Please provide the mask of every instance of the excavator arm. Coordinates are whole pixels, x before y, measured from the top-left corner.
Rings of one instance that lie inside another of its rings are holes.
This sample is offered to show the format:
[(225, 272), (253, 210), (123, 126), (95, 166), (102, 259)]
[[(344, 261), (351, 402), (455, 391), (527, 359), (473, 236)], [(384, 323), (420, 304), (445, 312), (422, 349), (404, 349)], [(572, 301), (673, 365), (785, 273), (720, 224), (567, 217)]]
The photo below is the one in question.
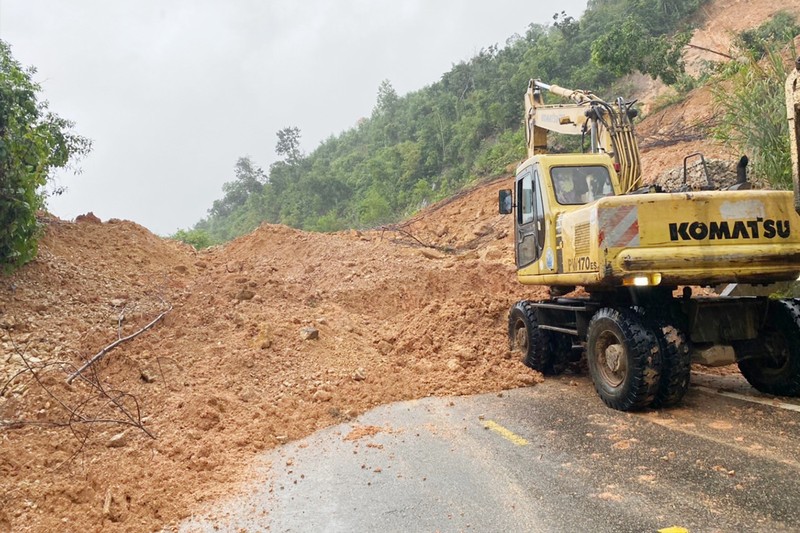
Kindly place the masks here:
[[(639, 150), (635, 139), (632, 119), (636, 116), (636, 110), (631, 107), (634, 102), (625, 102), (620, 98), (613, 104), (607, 103), (589, 91), (571, 90), (556, 85), (546, 84), (538, 80), (530, 80), (528, 89), (525, 96), (526, 120), (526, 135), (528, 147), (528, 156), (547, 153), (547, 138), (550, 131), (558, 133), (576, 135), (590, 135), (591, 153), (608, 153), (614, 160), (623, 194), (636, 189), (641, 186), (641, 170)], [(547, 91), (573, 101), (569, 104), (544, 104), (543, 91)]]
[(791, 72), (787, 78), (786, 87), (786, 96), (787, 112), (789, 124), (790, 145), (790, 149), (792, 164), (792, 173), (795, 209), (800, 215), (800, 165), (799, 161), (800, 147), (800, 56), (795, 60), (795, 70)]

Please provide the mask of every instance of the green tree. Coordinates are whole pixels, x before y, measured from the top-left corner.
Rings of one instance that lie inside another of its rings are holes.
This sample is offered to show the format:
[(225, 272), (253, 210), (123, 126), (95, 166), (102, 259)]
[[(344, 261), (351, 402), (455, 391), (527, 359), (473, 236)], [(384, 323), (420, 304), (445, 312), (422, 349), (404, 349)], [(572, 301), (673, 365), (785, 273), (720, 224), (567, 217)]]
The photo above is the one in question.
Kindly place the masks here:
[(37, 211), (44, 207), (47, 193), (44, 188), (54, 169), (65, 167), (72, 160), (88, 153), (91, 147), (91, 141), (72, 132), (73, 123), (49, 111), (47, 102), (38, 99), (41, 88), (32, 78), (36, 71), (33, 67), (25, 69), (12, 56), (10, 48), (5, 42), (0, 41), (0, 268), (7, 272), (35, 257), (39, 232), (36, 216)]
[(290, 165), (295, 165), (299, 163), (302, 158), (302, 154), (300, 150), (300, 141), (301, 133), (298, 127), (287, 127), (277, 131), (278, 142), (275, 150), (277, 154), (284, 157), (284, 161)]
[(668, 85), (676, 84), (684, 73), (684, 63), (682, 57), (682, 51), (691, 38), (691, 32), (682, 32), (670, 37), (663, 35), (651, 36), (643, 23), (630, 15), (621, 26), (614, 28), (596, 40), (591, 46), (593, 63), (608, 67), (616, 74), (620, 76), (636, 71), (649, 75), (654, 79), (659, 78)]
[(213, 216), (222, 217), (230, 215), (236, 208), (244, 205), (250, 196), (261, 192), (267, 177), (261, 168), (255, 165), (249, 157), (240, 157), (237, 161), (234, 168), (235, 180), (223, 184), (222, 189), (225, 194), (223, 198), (214, 202), (209, 212)]

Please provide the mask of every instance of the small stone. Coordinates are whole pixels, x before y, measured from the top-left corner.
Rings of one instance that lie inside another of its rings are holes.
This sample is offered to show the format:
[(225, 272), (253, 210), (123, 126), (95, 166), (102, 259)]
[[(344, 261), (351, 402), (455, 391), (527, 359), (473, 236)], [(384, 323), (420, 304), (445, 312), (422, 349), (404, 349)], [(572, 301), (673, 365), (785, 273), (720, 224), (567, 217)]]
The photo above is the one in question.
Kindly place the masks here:
[(363, 368), (359, 368), (354, 371), (352, 375), (352, 379), (356, 381), (362, 381), (366, 379), (366, 372)]
[(116, 448), (123, 447), (127, 445), (129, 441), (127, 434), (127, 430), (122, 432), (115, 435), (110, 438), (107, 444), (108, 447)]
[(157, 373), (152, 368), (146, 367), (140, 370), (140, 375), (141, 379), (146, 383), (154, 383), (157, 379)]
[(442, 259), (446, 257), (445, 254), (436, 249), (422, 248), (420, 251), (421, 255), (429, 259)]
[(459, 359), (466, 362), (475, 362), (478, 358), (478, 354), (474, 350), (470, 350), (464, 349), (466, 350), (460, 350), (458, 354)]
[(237, 293), (235, 297), (238, 301), (251, 300), (255, 296), (255, 292), (251, 290), (247, 289), (243, 289)]
[(305, 327), (300, 329), (300, 335), (302, 340), (315, 340), (319, 338), (319, 330), (313, 327)]
[(462, 367), (459, 361), (455, 358), (452, 358), (447, 361), (446, 365), (448, 369), (449, 370), (454, 372), (462, 369)]
[(185, 274), (188, 272), (188, 268), (184, 265), (176, 265), (174, 268), (175, 271), (180, 274)]
[(121, 299), (113, 299), (109, 302), (111, 306), (116, 307), (121, 307), (125, 304), (125, 300)]
[(325, 390), (319, 390), (314, 393), (312, 398), (314, 401), (325, 402), (332, 400), (332, 394)]

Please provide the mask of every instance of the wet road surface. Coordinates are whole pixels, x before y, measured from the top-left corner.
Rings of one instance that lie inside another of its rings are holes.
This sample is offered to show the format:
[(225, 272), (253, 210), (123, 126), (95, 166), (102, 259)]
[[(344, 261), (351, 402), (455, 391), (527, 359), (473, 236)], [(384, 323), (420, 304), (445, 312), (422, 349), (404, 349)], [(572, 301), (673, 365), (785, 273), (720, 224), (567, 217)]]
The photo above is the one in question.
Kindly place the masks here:
[[(694, 531), (800, 531), (800, 414), (797, 401), (757, 396), (738, 375), (731, 378), (693, 376), (693, 385), (681, 407), (641, 413), (621, 413), (604, 407), (586, 376), (567, 376), (546, 381), (534, 387), (478, 396), (426, 399), (378, 407), (349, 423), (329, 428), (270, 452), (265, 459), (270, 463), (242, 493), (182, 525), (182, 531), (263, 531), (286, 532), (325, 531), (521, 531), (658, 531), (675, 525)], [(723, 387), (727, 396), (714, 393)]]

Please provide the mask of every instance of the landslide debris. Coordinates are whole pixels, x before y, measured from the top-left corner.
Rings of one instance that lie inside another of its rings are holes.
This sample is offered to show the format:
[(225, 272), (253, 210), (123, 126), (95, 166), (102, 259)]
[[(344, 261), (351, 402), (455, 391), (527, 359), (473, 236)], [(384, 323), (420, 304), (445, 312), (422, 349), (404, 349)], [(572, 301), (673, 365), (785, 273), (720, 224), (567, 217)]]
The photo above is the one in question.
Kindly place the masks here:
[[(378, 404), (435, 395), (471, 394), (533, 384), (541, 377), (522, 366), (507, 348), (506, 312), (515, 299), (538, 296), (537, 290), (524, 290), (515, 282), (509, 231), (491, 211), (505, 179), (481, 186), (427, 218), (419, 217), (400, 228), (330, 235), (306, 233), (281, 226), (266, 225), (226, 245), (198, 253), (186, 245), (158, 238), (134, 223), (113, 220), (103, 223), (87, 216), (74, 223), (49, 219), (38, 259), (0, 284), (0, 380), (10, 381), (0, 400), (0, 421), (27, 423), (0, 430), (0, 530), (153, 530), (189, 515), (197, 506), (224, 493), (242, 476), (255, 453), (355, 416)], [(87, 402), (93, 391), (80, 379), (67, 387), (62, 365), (76, 366), (121, 336), (129, 335), (154, 318), (167, 304), (174, 306), (163, 322), (108, 354), (94, 369), (107, 390), (125, 392), (128, 410), (141, 413), (142, 424), (156, 439), (118, 421), (124, 417), (97, 399)], [(80, 413), (88, 419), (114, 418), (117, 423), (78, 423), (63, 406), (73, 409), (87, 401)], [(23, 371), (28, 363), (40, 373), (42, 385)], [(436, 230), (443, 218), (452, 220), (447, 231)], [(430, 239), (430, 248), (417, 242)]]

